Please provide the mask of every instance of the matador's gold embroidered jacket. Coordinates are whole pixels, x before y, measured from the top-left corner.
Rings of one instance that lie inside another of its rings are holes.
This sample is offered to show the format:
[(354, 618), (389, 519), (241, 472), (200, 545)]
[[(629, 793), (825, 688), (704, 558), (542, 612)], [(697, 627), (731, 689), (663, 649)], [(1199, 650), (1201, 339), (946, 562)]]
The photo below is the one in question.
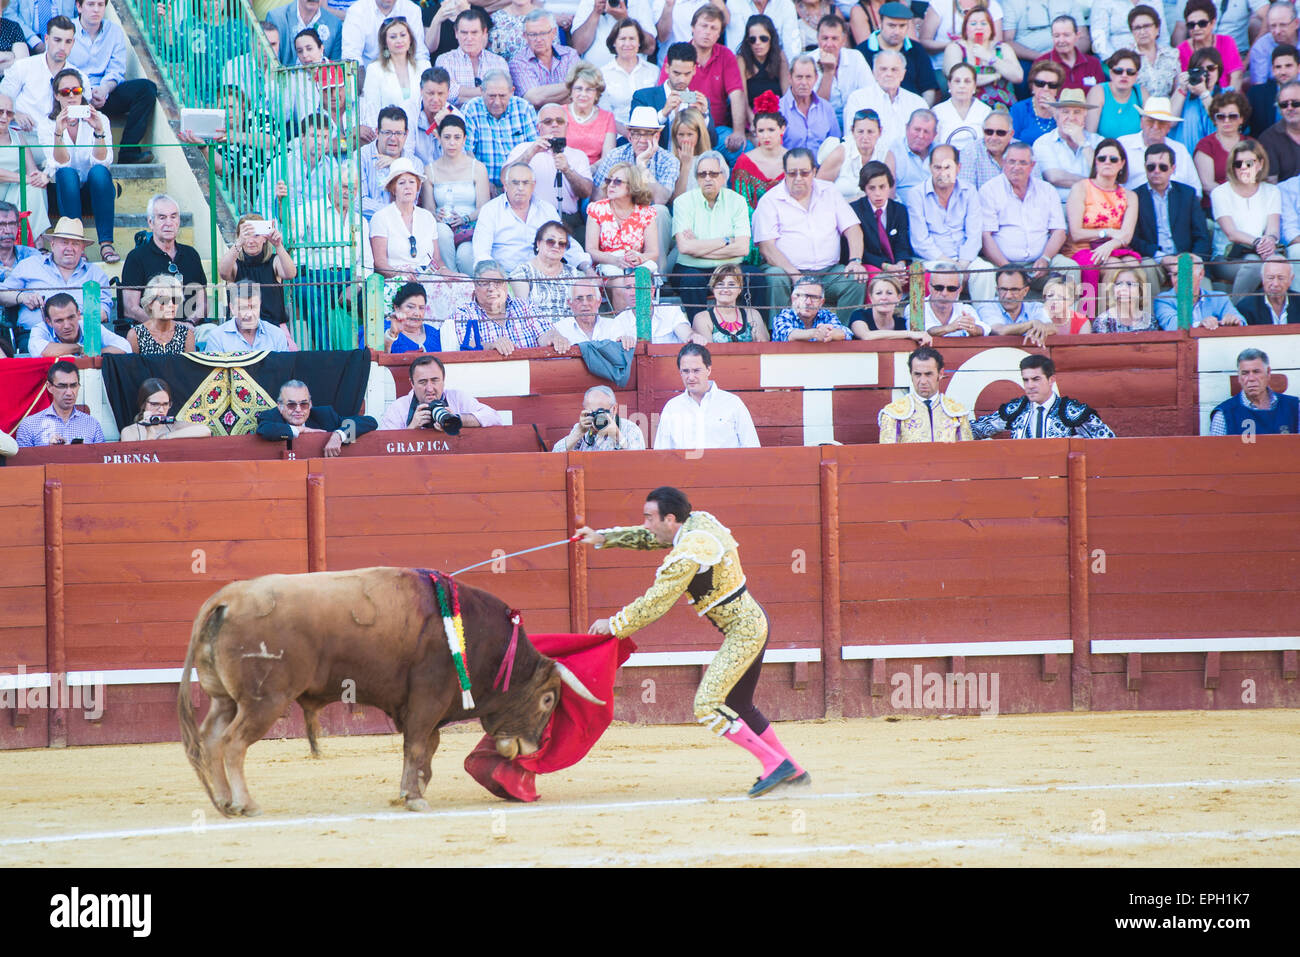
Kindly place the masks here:
[(945, 395), (939, 395), (931, 410), (915, 392), (910, 393), (884, 407), (878, 417), (881, 444), (931, 442), (973, 441), (972, 429), (969, 412), (961, 404)]
[(645, 527), (618, 527), (600, 530), (606, 539), (601, 547), (617, 547), (647, 550), (672, 548), (657, 570), (655, 580), (646, 593), (623, 608), (610, 619), (612, 632), (621, 639), (660, 618), (684, 592), (689, 594), (690, 600), (700, 616), (704, 616), (745, 586), (746, 579), (738, 557), (738, 546), (730, 531), (707, 511), (693, 511), (681, 526), (671, 546), (662, 544)]

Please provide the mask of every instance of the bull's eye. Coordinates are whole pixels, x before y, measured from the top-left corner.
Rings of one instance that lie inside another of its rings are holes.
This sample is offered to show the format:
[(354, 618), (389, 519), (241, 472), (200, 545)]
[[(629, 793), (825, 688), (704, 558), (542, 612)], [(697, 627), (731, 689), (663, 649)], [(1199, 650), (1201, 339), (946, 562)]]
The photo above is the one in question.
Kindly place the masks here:
[(542, 696), (541, 703), (544, 710), (549, 710), (554, 706), (556, 697), (554, 692), (547, 692)]

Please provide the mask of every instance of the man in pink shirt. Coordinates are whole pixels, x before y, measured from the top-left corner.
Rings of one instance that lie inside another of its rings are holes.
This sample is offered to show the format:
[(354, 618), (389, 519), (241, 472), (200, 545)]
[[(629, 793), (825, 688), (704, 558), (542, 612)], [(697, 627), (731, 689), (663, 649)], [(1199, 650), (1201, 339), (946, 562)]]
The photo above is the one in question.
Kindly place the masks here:
[[(411, 391), (388, 405), (379, 423), (379, 430), (418, 429), (423, 428), (454, 434), (464, 427), (484, 427), (502, 425), (502, 419), (497, 412), (464, 391), (445, 388), (445, 366), (435, 355), (423, 355), (412, 362), (409, 368)], [(459, 419), (446, 428), (436, 412), (443, 407)]]
[(1051, 26), (1053, 49), (1039, 57), (1035, 62), (1049, 60), (1060, 65), (1065, 73), (1065, 79), (1062, 89), (1079, 89), (1086, 92), (1096, 85), (1106, 82), (1106, 77), (1100, 60), (1095, 56), (1081, 52), (1077, 46), (1079, 35), (1077, 22), (1071, 15), (1061, 15), (1053, 20)]
[[(736, 55), (718, 42), (725, 27), (723, 13), (715, 5), (707, 4), (697, 10), (691, 20), (692, 36), (690, 41), (697, 54), (696, 71), (689, 87), (707, 99), (710, 116), (716, 125), (719, 147), (730, 164), (734, 163), (746, 145), (745, 130), (748, 123), (746, 88), (740, 72)], [(661, 67), (660, 84), (667, 79), (667, 64)]]
[[(827, 305), (833, 304), (841, 322), (847, 326), (850, 313), (863, 303), (867, 273), (861, 261), (864, 247), (861, 223), (834, 183), (815, 179), (817, 167), (813, 153), (804, 147), (788, 150), (783, 161), (785, 178), (762, 197), (753, 216), (753, 238), (765, 260), (772, 306), (778, 310), (790, 305), (792, 284), (801, 274), (821, 276)], [(841, 235), (849, 247), (848, 266), (839, 265)]]

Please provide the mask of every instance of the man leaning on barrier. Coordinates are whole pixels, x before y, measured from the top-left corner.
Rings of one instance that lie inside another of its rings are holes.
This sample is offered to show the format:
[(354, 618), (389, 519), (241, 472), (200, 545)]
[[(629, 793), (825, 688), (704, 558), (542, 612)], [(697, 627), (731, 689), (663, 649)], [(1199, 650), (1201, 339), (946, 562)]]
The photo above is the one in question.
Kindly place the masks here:
[(282, 440), (295, 438), (304, 433), (331, 433), (322, 452), (327, 457), (340, 455), (342, 445), (354, 442), (356, 438), (378, 428), (375, 419), (367, 415), (342, 416), (330, 406), (314, 406), (307, 385), (299, 380), (290, 380), (283, 383), (279, 391), (276, 408), (264, 410), (257, 414), (257, 436), (269, 440)]
[(644, 436), (636, 423), (619, 415), (617, 399), (613, 390), (606, 386), (600, 385), (588, 389), (584, 395), (581, 414), (568, 435), (556, 441), (552, 449), (556, 452), (620, 450), (642, 450), (646, 448)]
[(465, 391), (445, 388), (445, 365), (436, 356), (426, 355), (414, 359), (408, 369), (411, 391), (388, 405), (379, 422), (379, 430), (429, 429), (456, 435), (461, 428), (498, 426), (502, 424), (500, 414)]

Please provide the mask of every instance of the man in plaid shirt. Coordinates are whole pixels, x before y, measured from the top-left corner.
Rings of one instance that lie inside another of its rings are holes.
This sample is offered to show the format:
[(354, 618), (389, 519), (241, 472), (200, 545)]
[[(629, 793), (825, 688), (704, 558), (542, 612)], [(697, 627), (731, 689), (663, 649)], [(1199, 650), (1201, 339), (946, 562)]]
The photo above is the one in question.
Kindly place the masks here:
[(813, 276), (804, 276), (795, 281), (791, 297), (791, 306), (780, 311), (772, 321), (771, 336), (772, 342), (804, 341), (823, 342), (852, 340), (853, 336), (839, 320), (835, 312), (824, 307), (824, 288), (820, 280)]
[(486, 259), (477, 263), (474, 270), (474, 298), (469, 304), (458, 309), (450, 315), (461, 351), (480, 351), (492, 348), (507, 357), (517, 348), (535, 348), (550, 346), (560, 353), (568, 351), (569, 343), (556, 333), (550, 318), (534, 316), (527, 304), (509, 295), (505, 271), (495, 260)]
[(505, 58), (485, 49), (493, 23), (487, 13), (477, 7), (470, 7), (461, 12), (454, 21), (458, 47), (440, 55), (434, 65), (445, 69), (449, 74), (452, 88), (456, 90), (454, 102), (463, 107), (473, 100), (481, 97), (483, 80), (489, 71), (509, 71)]
[(487, 168), (489, 178), (495, 186), (500, 187), (500, 175), (510, 153), (519, 144), (535, 140), (538, 136), (535, 108), (525, 100), (512, 94), (512, 85), (509, 75), (502, 71), (490, 71), (483, 77), (483, 96), (471, 102), (464, 110), (464, 119), (467, 127), (466, 146)]

